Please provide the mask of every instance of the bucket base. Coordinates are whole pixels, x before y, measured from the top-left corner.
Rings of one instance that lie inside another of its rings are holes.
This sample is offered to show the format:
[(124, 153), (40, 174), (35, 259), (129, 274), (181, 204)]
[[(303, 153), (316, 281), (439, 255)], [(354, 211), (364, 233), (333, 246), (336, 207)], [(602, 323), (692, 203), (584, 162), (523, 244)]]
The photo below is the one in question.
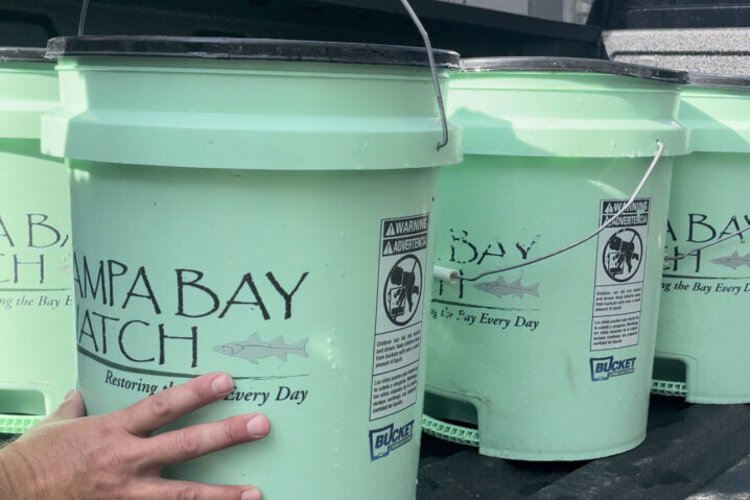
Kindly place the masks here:
[(467, 446), (479, 447), (479, 454), (491, 457), (515, 460), (544, 462), (553, 461), (577, 461), (594, 459), (606, 457), (629, 451), (642, 443), (646, 436), (645, 432), (633, 440), (619, 445), (596, 450), (590, 450), (575, 452), (534, 452), (511, 450), (483, 445), (481, 437), (481, 429), (474, 429), (456, 424), (444, 422), (424, 414), (423, 419), (423, 432), (443, 440)]
[(731, 397), (720, 397), (697, 395), (691, 394), (688, 390), (688, 394), (685, 398), (685, 401), (689, 403), (700, 404), (746, 404), (750, 403), (750, 395)]
[(687, 403), (702, 404), (750, 404), (750, 395), (728, 396), (721, 396), (699, 395), (692, 393), (684, 382), (657, 380), (653, 380), (651, 392), (656, 395), (672, 397), (683, 397)]
[(595, 459), (607, 457), (630, 451), (640, 445), (645, 440), (646, 434), (644, 433), (636, 439), (623, 444), (603, 449), (574, 452), (529, 452), (514, 450), (498, 449), (482, 446), (480, 441), (479, 454), (491, 457), (515, 460), (539, 462), (560, 461), (578, 461)]
[(745, 378), (736, 376), (738, 368), (744, 361), (735, 356), (722, 365), (712, 358), (686, 354), (663, 353), (657, 352), (654, 364), (651, 393), (662, 396), (677, 397), (684, 398), (686, 402), (700, 404), (745, 404), (750, 403), (750, 385)]

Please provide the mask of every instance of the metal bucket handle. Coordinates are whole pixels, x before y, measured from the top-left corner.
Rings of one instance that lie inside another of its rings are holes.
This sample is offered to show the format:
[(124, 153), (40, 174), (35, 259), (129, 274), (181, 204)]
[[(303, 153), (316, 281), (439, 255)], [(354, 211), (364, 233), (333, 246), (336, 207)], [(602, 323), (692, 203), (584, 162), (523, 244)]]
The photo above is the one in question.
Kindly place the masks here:
[(79, 19), (78, 32), (78, 36), (83, 36), (84, 34), (85, 25), (89, 6), (89, 0), (83, 0), (82, 6)]
[(750, 225), (746, 228), (731, 234), (712, 242), (698, 247), (693, 249), (688, 252), (684, 253), (679, 253), (676, 257), (665, 256), (665, 261), (679, 261), (689, 256), (711, 247), (718, 245), (728, 240), (737, 236), (740, 236), (746, 232), (750, 231)]
[(659, 161), (664, 150), (664, 145), (661, 141), (657, 140), (657, 149), (651, 163), (632, 194), (625, 205), (615, 214), (588, 236), (557, 250), (534, 259), (507, 267), (489, 270), (470, 277), (462, 276), (459, 270), (435, 265), (433, 274), (436, 279), (453, 284), (463, 281), (473, 282), (481, 279), (489, 275), (501, 273), (525, 267), (548, 259), (564, 253), (585, 243), (598, 235), (607, 228), (619, 217), (630, 208), (653, 172)]
[[(449, 133), (445, 105), (440, 86), (438, 73), (433, 50), (429, 35), (423, 25), (419, 18), (407, 0), (399, 0), (417, 28), (423, 40), (426, 49), (439, 111), (442, 129), (442, 139), (437, 145), (438, 152), (449, 143)], [(83, 0), (82, 6), (79, 19), (78, 36), (84, 35), (86, 21), (90, 0)]]

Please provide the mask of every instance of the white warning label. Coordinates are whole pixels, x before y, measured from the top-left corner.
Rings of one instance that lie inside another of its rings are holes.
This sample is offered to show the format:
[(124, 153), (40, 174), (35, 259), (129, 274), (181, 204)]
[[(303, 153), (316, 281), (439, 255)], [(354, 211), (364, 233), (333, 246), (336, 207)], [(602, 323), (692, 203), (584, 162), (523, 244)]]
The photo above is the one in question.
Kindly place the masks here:
[(423, 215), (381, 220), (379, 274), (376, 308), (375, 340), (374, 344), (370, 420), (374, 420), (394, 414), (416, 403), (422, 326), (423, 292), (428, 239), (429, 215)]
[[(645, 246), (647, 239), (650, 210), (650, 199), (636, 199), (632, 205), (621, 215), (611, 222), (609, 227), (599, 234), (598, 244), (595, 285), (593, 303), (591, 342), (591, 351), (598, 351), (638, 345), (646, 252)], [(602, 200), (600, 224), (607, 223), (627, 202), (623, 200)]]

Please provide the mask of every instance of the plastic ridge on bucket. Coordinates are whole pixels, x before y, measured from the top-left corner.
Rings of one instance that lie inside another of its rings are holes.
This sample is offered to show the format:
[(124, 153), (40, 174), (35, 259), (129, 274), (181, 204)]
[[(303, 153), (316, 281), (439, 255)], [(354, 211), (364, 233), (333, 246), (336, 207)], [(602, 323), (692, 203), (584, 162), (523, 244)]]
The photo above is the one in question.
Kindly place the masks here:
[(68, 173), (61, 161), (41, 155), (39, 151), (40, 116), (57, 105), (58, 93), (54, 65), (44, 59), (45, 50), (29, 48), (0, 48), (0, 337), (3, 347), (0, 357), (0, 433), (9, 434), (21, 433), (52, 411), (62, 400), (66, 392), (75, 387), (76, 361), (73, 327), (71, 256)]
[(676, 382), (657, 380), (653, 380), (651, 392), (656, 395), (666, 396), (685, 397), (687, 394), (687, 388), (685, 382)]
[(672, 166), (675, 157), (689, 153), (688, 131), (678, 120), (679, 86), (687, 81), (685, 73), (595, 60), (548, 58), (490, 58), (464, 61), (450, 81), (449, 112), (452, 121), (464, 128), (464, 161), (459, 168), (442, 170), (438, 182), (436, 267), (429, 326), (426, 410), (428, 432), (455, 440), (478, 441), (480, 454), (520, 460), (585, 460), (630, 450), (644, 440), (647, 417)]
[[(544, 92), (536, 90), (534, 113), (529, 113), (529, 101), (525, 99), (505, 99), (492, 103), (490, 109), (471, 107), (454, 111), (473, 132), (464, 136), (464, 150), (477, 155), (500, 155), (534, 157), (653, 157), (656, 139), (664, 143), (666, 155), (683, 154), (688, 148), (688, 136), (682, 127), (671, 118), (676, 112), (677, 104), (660, 98), (660, 92), (647, 92), (660, 82), (673, 85), (686, 83), (687, 75), (681, 72), (598, 60), (566, 58), (509, 58), (497, 59), (475, 59), (463, 61), (464, 76), (457, 84), (479, 95), (516, 92), (525, 84), (540, 80), (538, 75), (558, 75), (549, 81)], [(644, 112), (635, 114), (628, 104), (628, 99), (611, 99), (609, 82), (620, 82), (619, 90), (624, 96), (643, 99)], [(590, 94), (585, 100), (580, 87), (574, 81), (576, 75), (585, 75), (593, 83), (599, 83), (598, 88), (589, 88)], [(559, 92), (571, 92), (578, 99), (561, 102), (555, 99)], [(502, 80), (494, 77), (501, 72), (506, 75)], [(555, 109), (554, 116), (544, 116), (551, 109)]]
[[(66, 158), (71, 170), (80, 389), (92, 415), (115, 410), (197, 374), (223, 369), (235, 377), (236, 389), (220, 403), (179, 421), (178, 426), (254, 411), (266, 413), (274, 426), (269, 438), (166, 469), (168, 477), (229, 484), (256, 484), (268, 500), (315, 497), (337, 500), (406, 500), (415, 498), (426, 352), (420, 337), (430, 291), (426, 277), (433, 266), (433, 198), (437, 167), (461, 162), (460, 132), (451, 125), (448, 145), (437, 150), (443, 134), (425, 49), (351, 44), (241, 39), (191, 39), (159, 37), (82, 37), (51, 40), (50, 53), (58, 56), (62, 106), (43, 118), (43, 150)], [(457, 67), (457, 54), (436, 50), (435, 59), (443, 87), (449, 69)], [(93, 286), (101, 272), (101, 288)]]
[[(183, 110), (167, 111), (170, 100), (157, 104), (146, 120), (132, 122), (126, 113), (102, 109), (97, 114), (81, 113), (69, 122), (65, 108), (44, 118), (47, 127), (66, 128), (68, 134), (50, 134), (44, 138), (47, 152), (60, 156), (64, 150), (70, 156), (100, 162), (116, 154), (123, 163), (148, 164), (154, 156), (160, 156), (162, 165), (214, 169), (216, 155), (221, 153), (225, 169), (328, 170), (416, 168), (421, 165), (437, 166), (444, 160), (455, 156), (460, 138), (457, 130), (451, 128), (454, 146), (438, 155), (422, 146), (428, 144), (435, 150), (434, 126), (439, 123), (437, 112), (411, 121), (391, 117), (370, 105), (373, 115), (367, 123), (358, 120), (354, 110), (342, 106), (340, 96), (332, 95), (319, 86), (325, 83), (345, 83), (361, 74), (368, 75), (372, 85), (395, 88), (402, 84), (431, 85), (425, 51), (417, 48), (323, 42), (311, 46), (308, 42), (263, 40), (232, 46), (232, 39), (149, 37), (108, 37), (88, 36), (55, 39), (50, 42), (49, 55), (67, 54), (58, 64), (58, 72), (65, 83), (64, 75), (81, 67), (75, 60), (81, 52), (91, 51), (84, 64), (92, 78), (100, 77), (95, 71), (120, 50), (119, 74), (127, 75), (145, 72), (153, 75), (136, 88), (120, 90), (123, 105), (162, 81), (156, 76), (168, 70), (192, 79), (197, 85), (211, 82), (232, 60), (238, 74), (257, 77), (258, 84), (249, 86), (243, 100), (232, 104), (223, 99), (218, 108), (198, 101)], [(259, 102), (255, 97), (267, 82), (287, 86), (287, 78), (277, 83), (273, 77), (283, 58), (298, 63), (294, 68), (311, 77), (312, 94)], [(444, 69), (456, 63), (453, 52), (437, 51), (437, 65)], [(330, 105), (320, 116), (310, 112), (308, 99), (313, 97)], [(293, 124), (279, 123), (273, 119), (279, 107), (295, 118)], [(425, 92), (421, 102), (413, 103), (403, 111), (427, 104), (433, 105), (434, 94)], [(399, 99), (380, 103), (386, 111), (404, 105)], [(399, 78), (387, 73), (390, 66), (406, 67)], [(196, 87), (188, 87), (171, 101), (191, 96)], [(257, 108), (257, 114), (240, 119), (235, 116)], [(77, 141), (78, 132), (92, 137), (93, 141)], [(188, 67), (181, 62), (187, 58), (194, 62)], [(89, 98), (99, 96), (81, 96), (82, 104)], [(140, 148), (130, 148), (133, 143), (143, 144)], [(105, 80), (110, 73), (103, 72), (100, 78)], [(165, 151), (161, 144), (173, 145)], [(295, 148), (286, 147), (289, 142), (296, 144)], [(290, 127), (279, 135), (279, 128)], [(337, 151), (334, 156), (323, 151)], [(339, 70), (326, 73), (331, 68)]]
[(427, 434), (435, 436), (447, 441), (463, 445), (477, 447), (479, 446), (479, 434), (477, 430), (467, 428), (463, 426), (455, 425), (448, 423), (423, 415), (423, 431)]
[(750, 78), (693, 73), (690, 85), (683, 86), (680, 118), (691, 130), (692, 154), (678, 159), (675, 164), (666, 246), (667, 250), (663, 280), (662, 303), (658, 331), (654, 372), (656, 391), (663, 393), (661, 386), (672, 383), (682, 387), (671, 395), (680, 396), (693, 403), (725, 404), (750, 402), (750, 380), (745, 376), (746, 354), (750, 349), (746, 333), (750, 316), (746, 303), (750, 287), (750, 268), (745, 262), (750, 254), (747, 241), (750, 216), (745, 187), (750, 179), (747, 167), (750, 156)]

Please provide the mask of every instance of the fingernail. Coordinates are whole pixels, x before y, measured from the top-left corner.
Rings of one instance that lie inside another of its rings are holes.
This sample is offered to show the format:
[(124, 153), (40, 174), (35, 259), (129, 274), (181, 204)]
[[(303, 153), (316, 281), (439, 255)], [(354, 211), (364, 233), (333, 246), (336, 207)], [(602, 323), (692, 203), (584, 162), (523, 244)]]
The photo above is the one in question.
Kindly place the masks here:
[(75, 395), (76, 391), (74, 388), (66, 393), (64, 397), (64, 401), (66, 401), (68, 400)]
[(232, 390), (233, 386), (233, 382), (231, 378), (226, 374), (222, 374), (212, 381), (212, 389), (215, 394), (219, 395), (228, 393)]
[(260, 491), (257, 489), (253, 487), (244, 491), (241, 496), (241, 500), (261, 500), (262, 496)]
[(266, 419), (260, 415), (254, 415), (250, 417), (247, 423), (247, 427), (248, 433), (252, 436), (260, 437), (265, 436), (268, 432), (268, 424)]

